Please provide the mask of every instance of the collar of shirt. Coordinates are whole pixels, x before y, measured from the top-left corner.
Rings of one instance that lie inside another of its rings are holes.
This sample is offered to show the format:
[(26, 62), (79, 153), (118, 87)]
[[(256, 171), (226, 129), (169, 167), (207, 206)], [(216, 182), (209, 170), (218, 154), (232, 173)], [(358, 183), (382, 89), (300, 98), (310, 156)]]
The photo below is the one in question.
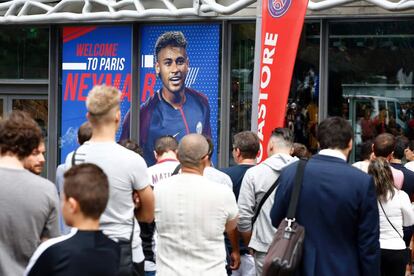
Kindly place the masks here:
[(333, 149), (322, 149), (324, 150), (320, 150), (319, 153), (321, 155), (330, 156), (342, 159), (342, 160), (347, 161), (347, 159), (346, 157), (341, 151)]

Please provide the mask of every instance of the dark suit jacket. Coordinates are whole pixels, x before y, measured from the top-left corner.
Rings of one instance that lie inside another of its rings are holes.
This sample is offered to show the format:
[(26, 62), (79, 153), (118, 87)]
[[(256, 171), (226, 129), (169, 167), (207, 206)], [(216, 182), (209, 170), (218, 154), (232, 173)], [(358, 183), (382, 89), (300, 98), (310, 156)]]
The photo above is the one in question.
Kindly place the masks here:
[[(314, 276), (356, 276), (360, 275), (375, 276), (380, 275), (379, 219), (375, 188), (373, 180), (370, 176), (348, 164), (343, 160), (338, 158), (324, 155), (314, 155), (306, 165), (303, 183), (296, 214), (297, 221), (305, 227), (305, 236), (303, 262), (299, 275)], [(275, 196), (275, 203), (271, 211), (272, 224), (276, 227), (286, 216), (298, 161), (283, 170), (279, 178), (280, 183)]]

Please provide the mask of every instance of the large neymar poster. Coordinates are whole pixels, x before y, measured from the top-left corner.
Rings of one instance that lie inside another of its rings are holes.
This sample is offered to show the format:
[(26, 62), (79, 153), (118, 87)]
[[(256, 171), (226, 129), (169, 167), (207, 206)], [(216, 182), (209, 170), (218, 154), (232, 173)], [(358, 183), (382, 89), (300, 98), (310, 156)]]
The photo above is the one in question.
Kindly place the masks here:
[[(131, 62), (132, 30), (131, 26), (76, 26), (76, 27), (63, 27), (62, 46), (63, 46), (62, 57), (62, 74), (61, 109), (61, 139), (60, 143), (61, 155), (61, 162), (64, 162), (66, 156), (78, 146), (77, 139), (77, 131), (80, 125), (86, 121), (86, 111), (85, 101), (88, 93), (96, 84), (104, 84), (117, 87), (122, 93), (121, 112), (123, 118), (130, 107), (131, 93)], [(117, 134), (118, 139), (120, 135), (120, 130)]]
[[(140, 104), (140, 125), (139, 130), (140, 144), (143, 149), (145, 159), (148, 165), (155, 164), (154, 152), (154, 142), (161, 136), (170, 135), (175, 137), (178, 141), (188, 133), (198, 133), (212, 138), (215, 150), (212, 159), (215, 164), (218, 134), (219, 98), (220, 24), (211, 24), (201, 24), (145, 25), (141, 26), (139, 38), (140, 44)], [(127, 115), (122, 130), (122, 138), (129, 136), (130, 126), (129, 114)]]

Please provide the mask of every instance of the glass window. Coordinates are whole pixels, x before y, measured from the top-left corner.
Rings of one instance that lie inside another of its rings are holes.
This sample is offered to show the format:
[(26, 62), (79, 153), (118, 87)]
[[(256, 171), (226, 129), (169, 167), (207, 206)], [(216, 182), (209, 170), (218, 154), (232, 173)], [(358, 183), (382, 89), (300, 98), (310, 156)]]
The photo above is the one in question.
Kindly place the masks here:
[(231, 154), (232, 146), (232, 137), (237, 133), (246, 130), (250, 130), (251, 126), (252, 93), (255, 39), (255, 24), (251, 23), (245, 24), (232, 24), (231, 55), (231, 71), (230, 104), (230, 143), (229, 148), (230, 164), (234, 164), (234, 162)]
[[(319, 73), (320, 29), (320, 23), (305, 23), (302, 33), (293, 75), (289, 98), (289, 103), (286, 116), (286, 127), (290, 127), (294, 130), (295, 136), (295, 141), (302, 143), (307, 146), (310, 150), (315, 151), (317, 146), (315, 136), (315, 132), (318, 119)], [(237, 132), (251, 129), (252, 92), (254, 59), (255, 33), (255, 24), (251, 24), (232, 24), (231, 60), (230, 131), (229, 159), (231, 164), (234, 164), (231, 152), (232, 146), (232, 138)]]
[(48, 79), (48, 58), (49, 32), (47, 28), (30, 28), (10, 27), (0, 27), (0, 78), (5, 79)]
[(401, 133), (408, 135), (414, 132), (409, 129), (408, 121), (414, 118), (413, 77), (414, 65), (414, 21), (384, 21), (382, 22), (352, 22), (330, 23), (329, 28), (329, 45), (328, 60), (329, 64), (328, 111), (329, 116), (342, 116), (350, 121), (354, 128), (356, 148), (351, 157), (351, 162), (360, 160), (358, 153), (361, 143), (370, 139), (383, 132), (389, 132), (397, 135)]
[(316, 133), (316, 128), (318, 121), (319, 76), (320, 28), (320, 23), (305, 23), (302, 33), (294, 69), (291, 85), (286, 114), (286, 126), (292, 129), (294, 133), (296, 143), (300, 143), (306, 146), (310, 152), (316, 152), (317, 148)]

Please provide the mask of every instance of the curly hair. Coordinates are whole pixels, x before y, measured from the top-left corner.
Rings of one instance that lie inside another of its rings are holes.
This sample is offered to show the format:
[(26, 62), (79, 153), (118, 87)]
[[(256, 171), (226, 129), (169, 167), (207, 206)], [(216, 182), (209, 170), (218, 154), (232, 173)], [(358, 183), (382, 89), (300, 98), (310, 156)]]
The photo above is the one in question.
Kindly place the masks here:
[(8, 118), (4, 119), (0, 121), (0, 154), (3, 155), (10, 153), (17, 156), (19, 160), (21, 160), (30, 155), (39, 145), (42, 139), (43, 139), (41, 130), (37, 123), (32, 119), (30, 115), (22, 111), (13, 111)]
[(168, 47), (166, 46), (178, 47), (186, 49), (187, 45), (187, 41), (183, 33), (178, 31), (174, 32), (168, 32), (164, 33), (157, 39), (154, 52), (156, 61), (158, 61), (158, 55), (159, 53), (162, 49)]

